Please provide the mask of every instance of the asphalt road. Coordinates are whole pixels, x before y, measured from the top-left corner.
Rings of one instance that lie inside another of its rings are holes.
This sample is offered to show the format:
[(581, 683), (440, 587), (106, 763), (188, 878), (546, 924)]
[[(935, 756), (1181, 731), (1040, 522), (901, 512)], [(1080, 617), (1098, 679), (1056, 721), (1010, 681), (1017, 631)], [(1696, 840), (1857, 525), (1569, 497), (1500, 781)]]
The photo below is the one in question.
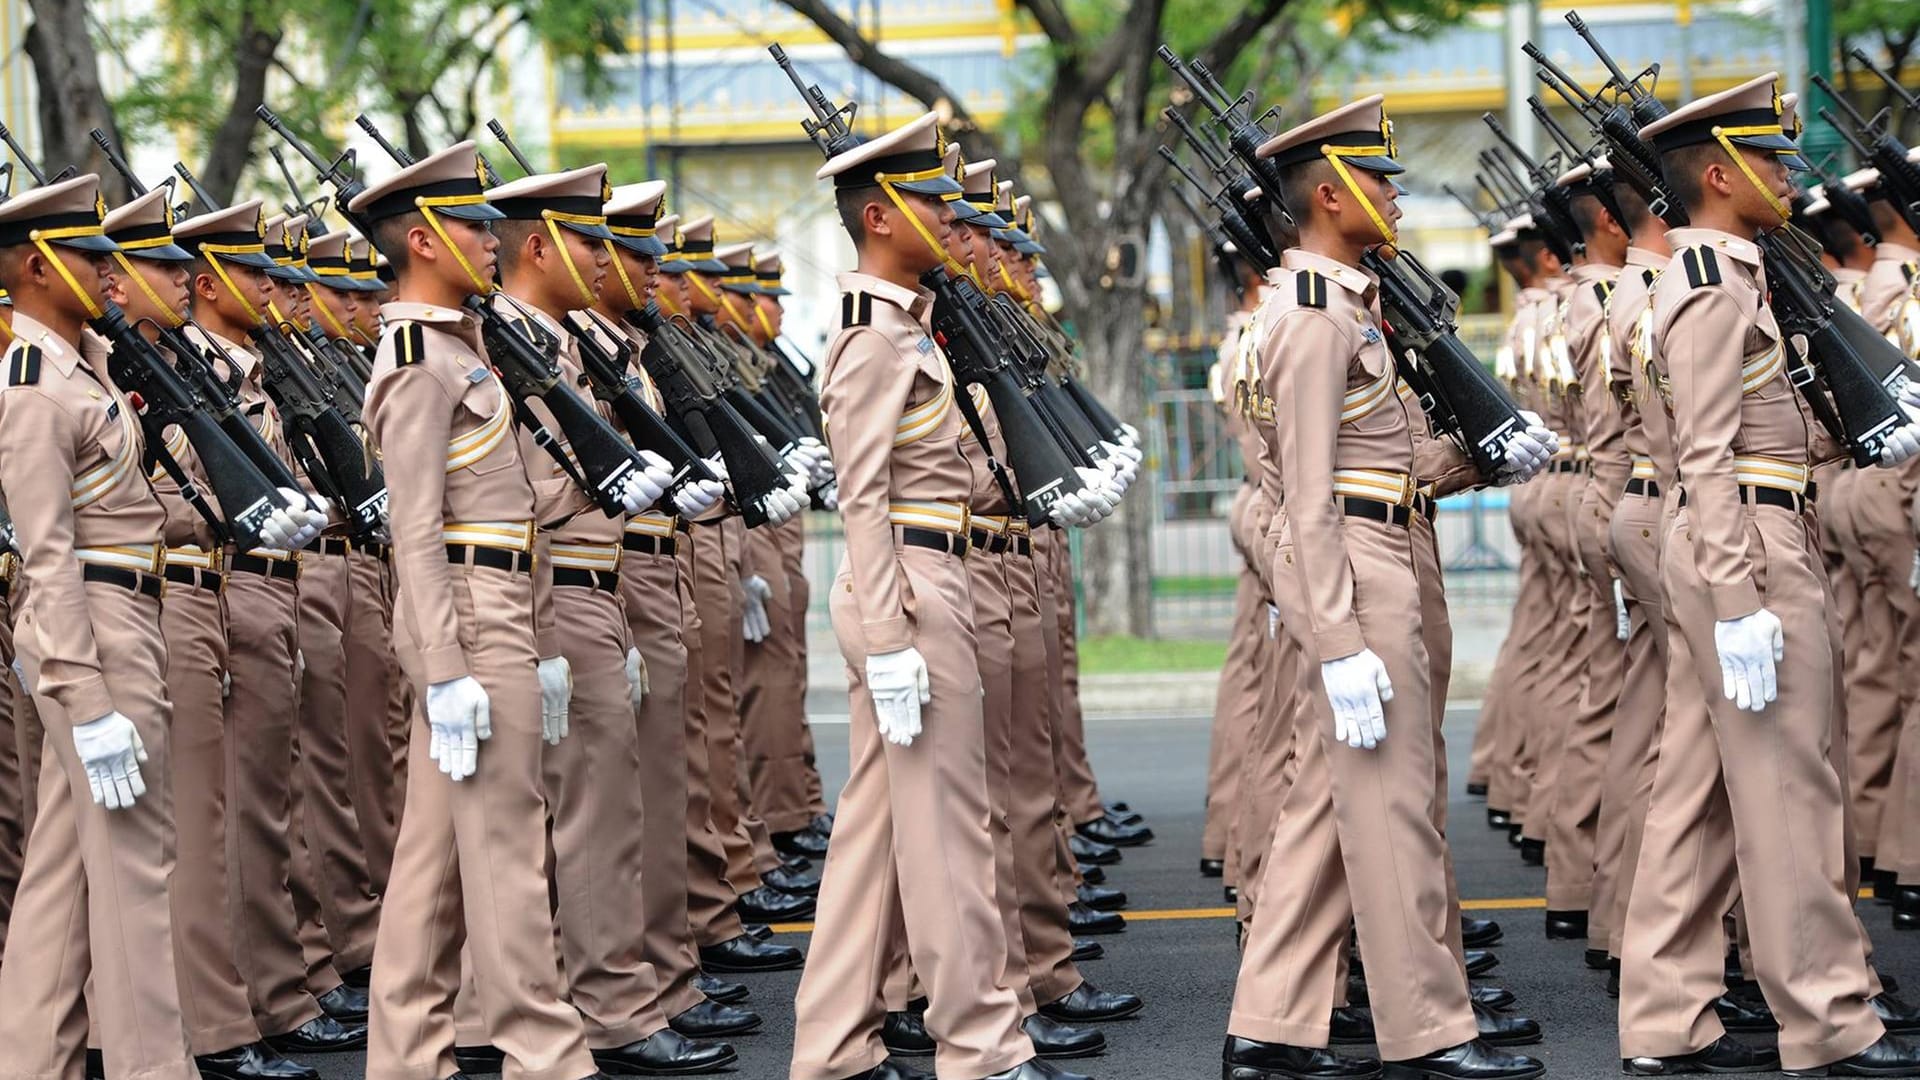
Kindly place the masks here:
[[(1130, 850), (1108, 880), (1130, 893), (1132, 924), (1123, 935), (1104, 938), (1108, 958), (1084, 966), (1086, 976), (1100, 986), (1137, 992), (1147, 998), (1147, 1009), (1134, 1019), (1106, 1026), (1110, 1047), (1104, 1057), (1061, 1064), (1104, 1080), (1211, 1080), (1216, 1076), (1236, 965), (1233, 923), (1226, 913), (1218, 883), (1197, 875), (1208, 734), (1207, 719), (1097, 721), (1090, 735), (1095, 764), (1107, 799), (1124, 799), (1147, 817), (1158, 838), (1149, 846)], [(1497, 950), (1503, 962), (1487, 979), (1518, 994), (1519, 1010), (1543, 1023), (1547, 1039), (1530, 1051), (1547, 1061), (1552, 1078), (1619, 1077), (1613, 1000), (1603, 995), (1602, 976), (1581, 966), (1582, 943), (1545, 940), (1542, 930), (1544, 871), (1523, 866), (1503, 837), (1485, 828), (1483, 804), (1455, 790), (1450, 821), (1457, 870), (1468, 906), (1499, 920), (1507, 933)], [(742, 1056), (733, 1076), (755, 1080), (784, 1080), (792, 1040), (792, 1000), (798, 973), (749, 977), (755, 1007), (768, 1021), (760, 1032), (734, 1040)], [(1920, 992), (1920, 934), (1894, 934), (1885, 907), (1863, 902), (1864, 919), (1876, 942), (1879, 967)], [(845, 727), (821, 725), (815, 731), (828, 790), (835, 791), (845, 776)], [(1463, 777), (1473, 713), (1459, 710), (1448, 717), (1453, 777)], [(359, 1056), (312, 1060), (330, 1080), (362, 1076)], [(786, 933), (780, 940), (804, 942), (804, 933)]]

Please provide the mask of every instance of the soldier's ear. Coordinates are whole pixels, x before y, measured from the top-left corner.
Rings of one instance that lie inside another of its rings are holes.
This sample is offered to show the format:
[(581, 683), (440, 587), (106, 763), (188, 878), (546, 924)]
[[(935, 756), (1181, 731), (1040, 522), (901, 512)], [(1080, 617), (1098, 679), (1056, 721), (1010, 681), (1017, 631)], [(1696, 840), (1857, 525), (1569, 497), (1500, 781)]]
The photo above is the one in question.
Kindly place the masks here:
[(864, 229), (867, 233), (878, 236), (890, 236), (894, 233), (888, 205), (877, 200), (869, 200), (862, 208), (861, 216)]

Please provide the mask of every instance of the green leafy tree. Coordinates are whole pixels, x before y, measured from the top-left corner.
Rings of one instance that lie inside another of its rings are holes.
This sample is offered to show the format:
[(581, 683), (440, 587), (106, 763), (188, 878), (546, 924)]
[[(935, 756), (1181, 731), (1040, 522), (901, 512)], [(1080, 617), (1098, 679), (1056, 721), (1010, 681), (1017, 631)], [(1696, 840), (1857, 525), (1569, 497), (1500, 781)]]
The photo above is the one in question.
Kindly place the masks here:
[[(1883, 68), (1899, 78), (1920, 42), (1920, 5), (1904, 0), (1834, 0), (1833, 9), (1835, 34), (1839, 47), (1841, 68), (1848, 77), (1839, 86), (1863, 113), (1870, 115), (1893, 103), (1893, 92), (1856, 62), (1850, 52), (1857, 47), (1867, 53)], [(1910, 143), (1920, 135), (1920, 118), (1915, 111), (1895, 107), (1896, 130)]]

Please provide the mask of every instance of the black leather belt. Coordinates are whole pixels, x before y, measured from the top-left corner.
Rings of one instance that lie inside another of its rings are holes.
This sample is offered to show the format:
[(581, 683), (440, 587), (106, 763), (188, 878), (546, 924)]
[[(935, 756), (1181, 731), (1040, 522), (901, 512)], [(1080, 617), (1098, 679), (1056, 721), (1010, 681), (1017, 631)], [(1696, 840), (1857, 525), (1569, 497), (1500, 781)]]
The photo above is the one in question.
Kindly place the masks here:
[(1644, 478), (1633, 478), (1628, 480), (1625, 487), (1625, 494), (1655, 498), (1661, 494), (1658, 481)]
[(899, 531), (901, 542), (906, 545), (926, 548), (964, 557), (969, 549), (969, 538), (964, 534), (946, 532), (912, 526), (900, 526)]
[(346, 556), (351, 549), (350, 541), (343, 537), (324, 536), (310, 543), (305, 550), (312, 551), (329, 556)]
[(626, 551), (653, 555), (674, 556), (677, 551), (677, 539), (671, 536), (661, 537), (633, 534), (624, 534), (621, 543)]
[(447, 559), (451, 564), (490, 568), (510, 572), (530, 572), (532, 565), (532, 554), (528, 553), (466, 544), (446, 544)]
[(11, 581), (0, 579), (0, 600), (4, 600), (10, 592)]
[(1415, 492), (1413, 496), (1413, 509), (1429, 521), (1433, 521), (1437, 514), (1437, 499), (1423, 492)]
[(1010, 538), (1010, 550), (1023, 557), (1030, 557), (1032, 553), (1032, 546), (1030, 538), (1026, 536), (1015, 536)]
[(363, 555), (371, 557), (379, 561), (386, 562), (390, 556), (390, 545), (383, 542), (362, 542), (354, 545), (354, 550)]
[(299, 575), (299, 564), (295, 561), (270, 559), (241, 553), (233, 555), (226, 561), (232, 572), (243, 572), (267, 577), (271, 579), (296, 580)]
[(1350, 496), (1339, 496), (1337, 503), (1343, 514), (1384, 522), (1403, 527), (1408, 526), (1412, 512), (1409, 507), (1366, 498)]
[(1549, 462), (1545, 471), (1552, 473), (1569, 473), (1580, 471), (1584, 463), (1576, 460), (1568, 459), (1559, 461)]
[(164, 589), (163, 579), (155, 575), (129, 569), (92, 564), (83, 564), (82, 573), (84, 581), (110, 584), (157, 599), (161, 599)]
[(185, 565), (167, 565), (164, 570), (165, 580), (193, 588), (201, 588), (213, 592), (219, 592), (222, 585), (222, 576), (221, 572)]
[[(1738, 485), (1741, 502), (1756, 505), (1769, 505), (1784, 508), (1796, 513), (1801, 513), (1813, 502), (1817, 487), (1810, 482), (1804, 495), (1782, 489), (1749, 485)], [(1678, 506), (1683, 507), (1688, 505), (1687, 493), (1683, 490), (1678, 499)]]
[(613, 571), (602, 571), (565, 567), (555, 567), (553, 573), (553, 585), (558, 586), (565, 586), (598, 589), (605, 592), (614, 593), (618, 591), (618, 573)]
[(970, 531), (969, 542), (969, 550), (998, 555), (1006, 553), (1010, 547), (1009, 538), (1003, 534), (994, 534), (982, 529), (978, 529)]

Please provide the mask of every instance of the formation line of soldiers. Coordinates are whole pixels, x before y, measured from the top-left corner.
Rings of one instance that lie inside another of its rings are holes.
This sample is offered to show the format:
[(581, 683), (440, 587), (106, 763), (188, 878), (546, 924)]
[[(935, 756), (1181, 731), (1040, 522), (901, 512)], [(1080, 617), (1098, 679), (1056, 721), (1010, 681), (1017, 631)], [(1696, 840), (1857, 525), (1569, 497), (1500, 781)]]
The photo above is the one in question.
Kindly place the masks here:
[[(1519, 292), (1496, 371), (1528, 435), (1503, 435), (1510, 456), (1530, 437), (1545, 458), (1487, 474), (1452, 411), (1472, 388), (1434, 375), (1430, 342), (1406, 344), (1407, 320), (1391, 303), (1399, 165), (1379, 96), (1336, 109), (1240, 155), (1249, 215), (1236, 221), (1225, 199), (1216, 241), (1241, 295), (1212, 383), (1251, 468), (1231, 512), (1232, 537), (1245, 560), (1215, 723), (1202, 873), (1223, 877), (1243, 923), (1243, 954), (1222, 1068), (1223, 1078), (1537, 1077), (1544, 1065), (1502, 1048), (1541, 1040), (1539, 1025), (1510, 1013), (1512, 994), (1481, 982), (1502, 929), (1461, 915), (1446, 839), (1443, 714), (1452, 641), (1431, 524), (1438, 497), (1503, 483), (1521, 556), (1518, 600), (1477, 727), (1467, 788), (1546, 881), (1546, 937), (1586, 940), (1585, 960), (1618, 999), (1622, 1071), (1637, 1075), (1769, 1071), (1801, 1076), (1920, 1076), (1920, 1016), (1875, 969), (1855, 890), (1868, 879), (1900, 929), (1920, 926), (1914, 688), (1916, 562), (1920, 325), (1917, 153), (1864, 124), (1849, 136), (1876, 164), (1801, 192), (1796, 102), (1770, 73), (1670, 111), (1621, 72), (1590, 95), (1528, 47), (1595, 138), (1551, 128), (1561, 152), (1537, 164), (1510, 145), (1482, 156), (1494, 255)], [(1330, 1053), (1341, 1042), (1376, 1045), (1383, 1061)], [(1248, 251), (1248, 237), (1279, 252), (1276, 267)]]
[[(188, 210), (169, 183), (108, 211), (95, 175), (58, 175), (0, 202), (5, 355), (0, 361), (0, 650), (12, 669), (0, 682), (0, 1080), (318, 1080), (303, 1056), (365, 1049), (370, 1080), (436, 1080), (497, 1071), (514, 1080), (712, 1073), (737, 1061), (731, 1038), (763, 1025), (736, 976), (803, 966), (794, 1077), (921, 1077), (897, 1058), (933, 1056), (940, 1077), (1075, 1077), (1041, 1059), (1099, 1054), (1106, 1039), (1083, 1024), (1138, 1012), (1138, 996), (1098, 989), (1079, 971), (1126, 921), (1101, 869), (1153, 835), (1136, 813), (1103, 803), (1088, 762), (1077, 696), (1074, 585), (1066, 533), (1112, 512), (1141, 459), (1132, 427), (1112, 422), (1044, 514), (1010, 493), (991, 399), (957, 380), (924, 329), (929, 302), (906, 270), (954, 264), (1070, 372), (1072, 345), (1037, 301), (1038, 221), (1027, 197), (938, 138), (931, 114), (834, 159), (838, 197), (862, 260), (841, 282), (843, 330), (819, 373), (782, 334), (782, 258), (745, 242), (716, 245), (714, 220), (666, 214), (664, 182), (609, 185), (604, 164), (499, 182), (473, 142), (458, 143), (367, 184), (298, 144), (336, 193), (264, 219), (260, 200)], [(805, 716), (808, 600), (802, 507), (840, 510), (849, 549), (829, 604), (849, 673), (854, 768), (837, 815), (827, 813)], [(764, 925), (818, 915), (810, 958)], [(1042, 371), (1029, 392), (1082, 390)]]

